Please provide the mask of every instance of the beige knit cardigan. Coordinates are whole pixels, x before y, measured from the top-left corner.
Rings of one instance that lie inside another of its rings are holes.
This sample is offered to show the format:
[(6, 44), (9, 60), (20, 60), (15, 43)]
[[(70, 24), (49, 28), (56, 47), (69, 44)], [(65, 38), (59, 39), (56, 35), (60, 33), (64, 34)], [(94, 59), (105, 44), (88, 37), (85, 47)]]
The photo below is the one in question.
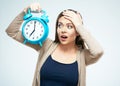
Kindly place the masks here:
[[(101, 46), (100, 45), (85, 28), (82, 27), (84, 26), (80, 26), (76, 27), (76, 29), (77, 31), (85, 42), (88, 48), (86, 49), (82, 49), (78, 50), (77, 55), (78, 68), (79, 74), (78, 86), (85, 86), (86, 76), (86, 67), (87, 65), (95, 63), (102, 55), (103, 54), (103, 50)], [(27, 43), (26, 45), (31, 47), (35, 49), (37, 52), (38, 50), (39, 55), (36, 66), (36, 68), (35, 72), (32, 86), (40, 86), (40, 70), (43, 64), (49, 55), (54, 51), (58, 44), (53, 41), (49, 39), (47, 39), (43, 44), (43, 46), (41, 47), (38, 45), (34, 45)], [(23, 22), (23, 20), (24, 12), (21, 12), (11, 23), (6, 30), (7, 34), (14, 39), (22, 43), (23, 43), (24, 39), (22, 35), (20, 30), (21, 26), (21, 25)]]

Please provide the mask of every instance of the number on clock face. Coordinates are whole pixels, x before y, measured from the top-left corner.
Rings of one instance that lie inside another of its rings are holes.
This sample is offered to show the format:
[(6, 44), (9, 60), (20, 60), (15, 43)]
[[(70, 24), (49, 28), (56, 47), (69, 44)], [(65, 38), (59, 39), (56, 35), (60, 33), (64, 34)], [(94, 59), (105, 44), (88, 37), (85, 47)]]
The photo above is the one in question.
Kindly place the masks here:
[(33, 41), (36, 40), (40, 39), (43, 35), (44, 31), (44, 27), (39, 21), (35, 20), (32, 20), (26, 24), (25, 27), (24, 31), (25, 35), (28, 39), (33, 40)]

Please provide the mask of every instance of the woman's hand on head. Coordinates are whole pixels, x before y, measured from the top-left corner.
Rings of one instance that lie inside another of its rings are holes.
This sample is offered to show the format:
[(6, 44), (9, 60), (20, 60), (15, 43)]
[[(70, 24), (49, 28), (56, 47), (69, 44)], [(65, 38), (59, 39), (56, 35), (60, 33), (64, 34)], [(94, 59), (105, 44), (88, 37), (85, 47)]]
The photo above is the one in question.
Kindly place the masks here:
[(24, 12), (27, 13), (27, 11), (30, 7), (31, 11), (37, 12), (40, 12), (42, 8), (41, 7), (39, 3), (33, 3), (28, 6), (29, 7), (24, 8)]
[(64, 17), (72, 22), (75, 26), (76, 27), (80, 25), (83, 25), (83, 23), (81, 15), (78, 13), (76, 13), (72, 11), (67, 10), (63, 12)]

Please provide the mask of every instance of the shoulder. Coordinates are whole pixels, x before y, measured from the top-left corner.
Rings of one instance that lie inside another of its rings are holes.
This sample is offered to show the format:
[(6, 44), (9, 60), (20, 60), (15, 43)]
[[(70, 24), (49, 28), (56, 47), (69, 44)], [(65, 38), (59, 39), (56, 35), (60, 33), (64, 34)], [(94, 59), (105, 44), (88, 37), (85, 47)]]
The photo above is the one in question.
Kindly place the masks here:
[(44, 42), (42, 47), (44, 50), (48, 50), (49, 48), (53, 46), (53, 47), (58, 44), (56, 43), (52, 40), (48, 38), (47, 38), (45, 42)]

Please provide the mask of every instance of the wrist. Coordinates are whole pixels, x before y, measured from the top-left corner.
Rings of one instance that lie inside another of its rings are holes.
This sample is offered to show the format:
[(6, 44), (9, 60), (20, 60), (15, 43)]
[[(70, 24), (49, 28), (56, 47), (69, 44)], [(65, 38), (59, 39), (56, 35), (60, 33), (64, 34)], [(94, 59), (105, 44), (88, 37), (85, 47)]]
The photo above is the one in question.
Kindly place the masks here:
[(76, 26), (76, 30), (78, 33), (80, 29), (83, 29), (83, 24), (79, 24), (77, 25)]

